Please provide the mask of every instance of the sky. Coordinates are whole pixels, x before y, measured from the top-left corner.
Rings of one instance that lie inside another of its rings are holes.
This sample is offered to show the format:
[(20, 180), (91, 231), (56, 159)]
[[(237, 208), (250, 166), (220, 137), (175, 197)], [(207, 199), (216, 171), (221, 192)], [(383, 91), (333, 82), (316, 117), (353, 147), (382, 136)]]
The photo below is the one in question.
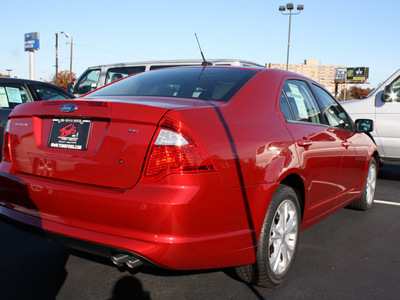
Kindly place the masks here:
[[(73, 72), (80, 76), (88, 67), (103, 64), (150, 60), (201, 59), (194, 33), (198, 35), (205, 57), (209, 59), (240, 59), (252, 61), (263, 65), (267, 63), (286, 63), (289, 18), (278, 11), (279, 6), (291, 2), (296, 7), (301, 3), (305, 9), (298, 15), (292, 17), (290, 52), (290, 63), (301, 64), (306, 59), (317, 59), (321, 65), (345, 65), (351, 67), (370, 67), (369, 87), (374, 88), (400, 68), (400, 39), (395, 35), (400, 27), (400, 0), (303, 0), (299, 1), (269, 0), (135, 0), (123, 1), (119, 0), (49, 1), (13, 0), (1, 4), (0, 53), (0, 73), (8, 74), (7, 69), (12, 69), (10, 77), (29, 78), (29, 53), (24, 51), (24, 33), (40, 32), (40, 50), (35, 52), (35, 79), (49, 81), (55, 75), (55, 34), (63, 31), (73, 36)], [(59, 70), (69, 70), (70, 51), (70, 39), (59, 33)]]

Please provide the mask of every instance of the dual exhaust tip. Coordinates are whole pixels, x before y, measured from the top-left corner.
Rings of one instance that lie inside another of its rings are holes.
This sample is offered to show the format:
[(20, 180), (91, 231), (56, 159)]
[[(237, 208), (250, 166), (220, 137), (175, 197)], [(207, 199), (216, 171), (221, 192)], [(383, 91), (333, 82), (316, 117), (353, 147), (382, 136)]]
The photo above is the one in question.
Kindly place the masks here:
[(121, 265), (126, 264), (128, 267), (133, 269), (134, 268), (141, 266), (143, 263), (141, 260), (135, 257), (131, 256), (127, 254), (120, 253), (112, 256), (111, 255), (111, 260), (114, 264), (118, 266), (123, 266)]

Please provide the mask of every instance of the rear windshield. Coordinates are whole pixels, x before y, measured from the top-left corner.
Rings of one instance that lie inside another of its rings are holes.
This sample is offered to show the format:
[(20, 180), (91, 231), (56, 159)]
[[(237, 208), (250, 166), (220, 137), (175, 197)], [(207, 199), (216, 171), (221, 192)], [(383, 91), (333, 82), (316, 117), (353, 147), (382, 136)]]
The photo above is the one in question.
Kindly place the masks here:
[(88, 97), (95, 96), (147, 96), (168, 97), (187, 98), (222, 101), (225, 102), (232, 98), (243, 85), (253, 76), (257, 73), (257, 71), (237, 68), (216, 68), (209, 67), (205, 68), (187, 68), (163, 69), (142, 73), (114, 83), (90, 94)]

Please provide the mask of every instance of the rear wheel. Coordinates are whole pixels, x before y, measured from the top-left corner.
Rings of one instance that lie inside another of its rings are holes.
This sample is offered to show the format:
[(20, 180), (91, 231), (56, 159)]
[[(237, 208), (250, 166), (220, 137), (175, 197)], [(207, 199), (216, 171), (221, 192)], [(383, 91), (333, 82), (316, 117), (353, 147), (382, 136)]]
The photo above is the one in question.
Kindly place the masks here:
[(258, 243), (256, 261), (254, 264), (236, 267), (236, 271), (239, 277), (245, 282), (265, 287), (277, 287), (284, 281), (292, 266), (296, 255), (300, 231), (301, 218), (298, 198), (296, 193), (291, 187), (284, 185), (280, 185), (277, 189), (272, 199), (265, 218)]
[(359, 199), (356, 200), (349, 205), (349, 207), (355, 209), (365, 211), (371, 208), (373, 204), (375, 193), (376, 184), (377, 176), (377, 165), (376, 160), (372, 157), (370, 162), (366, 179), (363, 191)]

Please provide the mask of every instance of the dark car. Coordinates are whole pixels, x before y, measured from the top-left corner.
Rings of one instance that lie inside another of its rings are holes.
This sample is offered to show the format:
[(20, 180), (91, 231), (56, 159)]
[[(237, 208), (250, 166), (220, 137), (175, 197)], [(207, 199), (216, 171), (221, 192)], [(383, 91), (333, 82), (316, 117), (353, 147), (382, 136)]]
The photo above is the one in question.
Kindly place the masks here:
[[(38, 81), (0, 77), (0, 136), (3, 136), (4, 129), (8, 116), (13, 108), (18, 105), (23, 103), (46, 100), (62, 100), (74, 98), (76, 97), (74, 95), (59, 87), (51, 84)], [(2, 139), (0, 139), (0, 147), (2, 144)]]

